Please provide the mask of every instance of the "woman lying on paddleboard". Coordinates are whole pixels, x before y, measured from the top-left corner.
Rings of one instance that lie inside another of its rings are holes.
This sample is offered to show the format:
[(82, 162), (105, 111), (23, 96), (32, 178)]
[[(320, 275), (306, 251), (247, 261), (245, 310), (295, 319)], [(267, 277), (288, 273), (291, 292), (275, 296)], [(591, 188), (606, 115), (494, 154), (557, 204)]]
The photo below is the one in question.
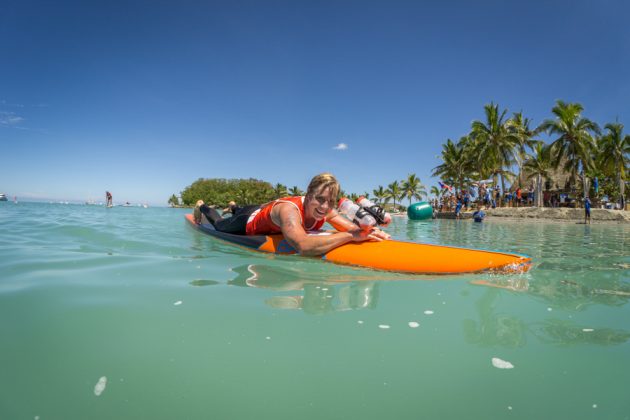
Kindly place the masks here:
[[(390, 235), (377, 228), (364, 230), (341, 215), (334, 209), (340, 188), (337, 180), (332, 174), (324, 173), (314, 177), (309, 185), (305, 196), (289, 197), (281, 198), (265, 204), (239, 208), (231, 218), (224, 218), (214, 209), (207, 206), (200, 200), (197, 207), (195, 221), (199, 224), (202, 213), (218, 231), (235, 234), (260, 235), (282, 233), (291, 246), (301, 255), (321, 255), (341, 245), (351, 242), (360, 242), (368, 240), (378, 241), (390, 239)], [(307, 231), (320, 230), (326, 221), (339, 231), (328, 235), (308, 235)]]

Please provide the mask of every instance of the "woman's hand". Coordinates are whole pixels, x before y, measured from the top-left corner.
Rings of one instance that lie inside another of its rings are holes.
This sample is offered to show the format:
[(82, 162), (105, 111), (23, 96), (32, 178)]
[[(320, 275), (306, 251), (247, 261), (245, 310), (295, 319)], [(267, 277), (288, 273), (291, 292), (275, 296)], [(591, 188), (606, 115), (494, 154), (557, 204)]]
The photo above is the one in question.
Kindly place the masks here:
[(387, 240), (391, 239), (391, 235), (378, 228), (374, 228), (371, 232), (371, 236), (372, 235), (381, 240)]
[(369, 230), (364, 230), (358, 229), (351, 232), (352, 236), (352, 242), (373, 241), (377, 241), (388, 240), (392, 236), (377, 228), (373, 228)]

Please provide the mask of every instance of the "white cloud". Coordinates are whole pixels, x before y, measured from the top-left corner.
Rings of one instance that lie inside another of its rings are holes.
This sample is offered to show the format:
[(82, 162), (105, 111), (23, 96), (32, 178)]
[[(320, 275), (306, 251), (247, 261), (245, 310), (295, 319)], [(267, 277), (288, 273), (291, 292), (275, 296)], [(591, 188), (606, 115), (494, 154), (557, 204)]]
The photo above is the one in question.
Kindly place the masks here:
[(335, 150), (346, 150), (348, 149), (348, 145), (344, 143), (340, 143), (332, 148)]
[(25, 120), (24, 119), (24, 118), (19, 116), (12, 112), (10, 112), (0, 111), (0, 125), (15, 125), (20, 123)]

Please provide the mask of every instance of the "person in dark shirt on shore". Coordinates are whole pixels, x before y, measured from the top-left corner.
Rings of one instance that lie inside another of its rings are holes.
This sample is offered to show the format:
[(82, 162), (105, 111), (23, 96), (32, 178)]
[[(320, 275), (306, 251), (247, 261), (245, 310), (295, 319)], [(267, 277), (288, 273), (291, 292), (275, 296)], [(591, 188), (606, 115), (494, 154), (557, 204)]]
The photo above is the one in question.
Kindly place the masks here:
[(586, 197), (585, 200), (584, 204), (585, 212), (585, 224), (590, 224), (591, 220), (591, 203), (589, 197)]

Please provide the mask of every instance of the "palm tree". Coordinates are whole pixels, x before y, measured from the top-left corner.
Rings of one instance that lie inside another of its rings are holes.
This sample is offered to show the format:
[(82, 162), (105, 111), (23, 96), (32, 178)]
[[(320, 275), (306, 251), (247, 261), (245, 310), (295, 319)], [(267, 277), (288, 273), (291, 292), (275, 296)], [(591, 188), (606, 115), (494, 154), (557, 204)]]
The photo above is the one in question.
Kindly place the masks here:
[(356, 202), (358, 200), (359, 196), (355, 193), (351, 193), (349, 198), (352, 202)]
[(601, 138), (600, 145), (600, 158), (599, 165), (604, 171), (608, 175), (612, 177), (615, 176), (618, 184), (620, 197), (619, 201), (623, 206), (625, 203), (625, 184), (626, 172), (630, 162), (628, 156), (630, 153), (630, 135), (623, 135), (623, 124), (617, 123), (610, 123), (605, 125), (605, 129), (609, 132)]
[(508, 120), (509, 128), (515, 132), (517, 140), (515, 157), (518, 169), (519, 182), (523, 163), (528, 157), (526, 148), (533, 149), (538, 141), (533, 138), (538, 134), (537, 130), (530, 129), (531, 119), (523, 117), (522, 111), (518, 113), (514, 113), (512, 119)]
[(599, 134), (600, 130), (597, 124), (582, 116), (583, 106), (577, 103), (568, 103), (558, 100), (551, 112), (557, 117), (552, 120), (545, 120), (539, 128), (553, 136), (560, 136), (551, 143), (553, 164), (554, 168), (558, 167), (563, 159), (565, 160), (564, 171), (571, 173), (571, 179), (574, 185), (580, 172), (583, 184), (584, 198), (587, 194), (587, 180), (584, 172), (591, 168), (594, 163), (592, 158), (595, 147), (593, 133)]
[(393, 206), (395, 210), (396, 206), (396, 200), (401, 198), (401, 192), (400, 185), (398, 181), (395, 181), (388, 185), (388, 189), (386, 191), (387, 196), (386, 194), (387, 199), (391, 198), (394, 202)]
[(447, 143), (443, 145), (441, 156), (443, 163), (433, 169), (432, 176), (439, 177), (448, 183), (454, 183), (456, 191), (462, 188), (464, 181), (471, 173), (471, 160), (468, 158), (473, 154), (465, 152), (470, 142), (469, 137), (462, 137), (457, 144), (447, 138)]
[(168, 203), (172, 207), (178, 206), (179, 205), (179, 201), (176, 195), (175, 194), (171, 194), (173, 195), (169, 198)]
[(437, 200), (441, 194), (441, 189), (435, 186), (432, 186), (430, 190), (430, 194), (434, 195)]
[(289, 189), (289, 194), (292, 196), (300, 196), (304, 194), (303, 191), (296, 186), (294, 186)]
[(378, 203), (382, 203), (382, 202), (386, 195), (386, 192), (383, 187), (379, 185), (378, 188), (373, 190), (373, 194), (375, 198)]
[(472, 123), (470, 136), (474, 142), (474, 153), (473, 158), (476, 158), (479, 167), (488, 171), (492, 174), (494, 185), (498, 185), (498, 176), (501, 175), (502, 189), (505, 190), (505, 176), (514, 159), (515, 149), (519, 143), (517, 132), (510, 128), (512, 124), (504, 120), (507, 110), (499, 111), (499, 106), (492, 103), (484, 106), (486, 121), (485, 123), (477, 120)]
[(543, 177), (548, 178), (549, 176), (549, 171), (552, 165), (551, 158), (551, 146), (545, 146), (543, 142), (538, 142), (533, 146), (534, 155), (529, 157), (523, 164), (523, 168), (526, 169), (529, 174), (528, 179), (536, 177), (536, 186), (535, 207), (542, 207), (543, 203), (542, 196), (542, 181)]
[(411, 199), (414, 198), (421, 201), (423, 195), (426, 195), (426, 191), (424, 186), (416, 175), (417, 174), (409, 174), (407, 179), (402, 182), (402, 194), (409, 199), (409, 205), (411, 205)]
[(288, 195), (288, 191), (286, 186), (280, 183), (277, 183), (273, 188), (273, 194), (275, 198), (278, 198), (283, 197)]

